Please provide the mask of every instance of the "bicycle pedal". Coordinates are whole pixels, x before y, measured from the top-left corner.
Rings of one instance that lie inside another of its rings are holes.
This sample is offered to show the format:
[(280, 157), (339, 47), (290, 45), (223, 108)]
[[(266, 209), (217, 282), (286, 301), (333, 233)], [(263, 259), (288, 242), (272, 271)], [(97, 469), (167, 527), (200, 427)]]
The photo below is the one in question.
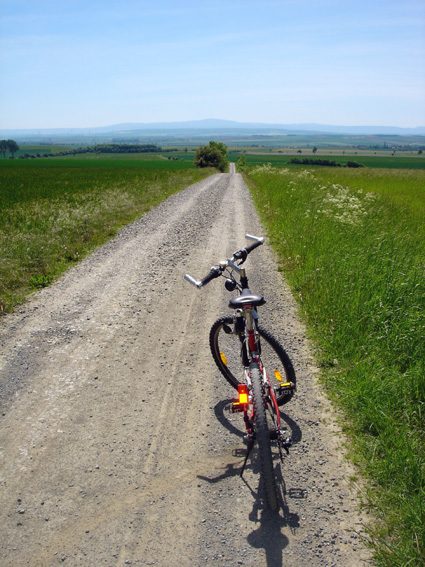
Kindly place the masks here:
[(246, 407), (246, 404), (241, 403), (240, 404), (238, 400), (236, 400), (233, 402), (228, 407), (229, 411), (232, 413), (243, 412), (245, 407)]
[(288, 382), (286, 383), (280, 384), (275, 390), (277, 396), (287, 395), (291, 395), (292, 394), (296, 391), (296, 387), (294, 383), (292, 382)]
[[(293, 447), (292, 446), (292, 438), (290, 437), (288, 437), (283, 439), (282, 444), (281, 444), (283, 449), (285, 449), (286, 453), (289, 454), (289, 448)], [(282, 435), (284, 431), (285, 430), (281, 430)]]

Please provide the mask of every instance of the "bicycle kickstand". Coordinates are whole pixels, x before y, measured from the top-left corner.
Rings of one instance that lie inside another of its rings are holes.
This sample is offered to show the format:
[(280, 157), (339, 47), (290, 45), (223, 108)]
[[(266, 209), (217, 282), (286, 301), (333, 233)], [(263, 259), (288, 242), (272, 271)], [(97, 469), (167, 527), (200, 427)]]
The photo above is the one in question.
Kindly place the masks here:
[(242, 468), (240, 473), (240, 477), (242, 478), (246, 465), (248, 459), (251, 451), (254, 445), (254, 439), (252, 438), (251, 437), (248, 441), (246, 454)]

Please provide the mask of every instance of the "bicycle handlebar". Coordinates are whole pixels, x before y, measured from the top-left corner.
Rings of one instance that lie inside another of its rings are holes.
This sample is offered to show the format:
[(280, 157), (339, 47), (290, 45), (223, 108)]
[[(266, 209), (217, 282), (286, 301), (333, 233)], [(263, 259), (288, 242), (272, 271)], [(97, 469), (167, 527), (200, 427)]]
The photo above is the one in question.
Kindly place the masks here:
[(256, 248), (263, 244), (264, 240), (264, 238), (262, 238), (262, 239), (255, 242), (243, 250), (247, 251), (245, 252), (248, 254)]
[(213, 266), (207, 275), (199, 281), (195, 280), (194, 278), (187, 274), (183, 277), (191, 284), (199, 288), (205, 285), (214, 279), (220, 276), (229, 265), (235, 266), (235, 261), (241, 260), (241, 264), (245, 261), (249, 253), (253, 251), (256, 248), (263, 244), (265, 238), (261, 237), (257, 237), (247, 234), (245, 237), (255, 241), (253, 244), (234, 253), (232, 257), (227, 259), (226, 261), (220, 262), (220, 265), (216, 267)]

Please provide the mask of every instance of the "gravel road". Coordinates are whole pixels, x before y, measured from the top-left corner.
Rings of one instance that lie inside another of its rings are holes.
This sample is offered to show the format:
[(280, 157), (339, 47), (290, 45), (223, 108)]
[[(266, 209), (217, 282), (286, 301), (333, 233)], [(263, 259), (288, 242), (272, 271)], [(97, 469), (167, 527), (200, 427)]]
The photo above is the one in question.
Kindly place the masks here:
[(163, 567), (205, 566), (302, 567), (370, 565), (355, 494), (348, 481), (353, 472), (343, 455), (343, 440), (328, 405), (316, 385), (317, 372), (293, 300), (278, 272), (272, 251), (265, 245), (253, 252), (246, 264), (252, 290), (265, 295), (267, 303), (260, 311), (261, 322), (281, 340), (295, 363), (299, 392), (284, 409), (283, 418), (292, 431), (294, 445), (282, 468), (280, 514), (271, 514), (263, 504), (256, 451), (252, 456), (243, 481), (238, 474), (244, 456), (243, 423), (239, 414), (229, 414), (224, 407), (234, 394), (214, 365), (208, 346), (208, 329), (217, 317), (227, 314), (228, 293), (218, 280), (199, 291), (182, 279), (186, 272), (198, 278), (206, 274), (212, 264), (230, 255), (245, 242), (244, 233), (263, 234), (242, 176), (232, 173), (214, 175), (169, 198), (63, 276), (58, 282), (33, 296), (25, 306), (0, 321), (1, 457), (0, 488), (0, 565), (5, 566), (96, 566), (155, 565)]

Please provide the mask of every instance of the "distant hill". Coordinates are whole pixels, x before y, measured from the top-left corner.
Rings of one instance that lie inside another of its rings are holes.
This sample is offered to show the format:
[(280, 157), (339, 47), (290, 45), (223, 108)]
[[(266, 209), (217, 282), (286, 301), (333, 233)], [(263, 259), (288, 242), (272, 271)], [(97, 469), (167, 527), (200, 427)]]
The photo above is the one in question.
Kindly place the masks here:
[(126, 132), (139, 132), (157, 134), (172, 131), (192, 131), (215, 134), (237, 132), (260, 134), (284, 133), (299, 134), (328, 134), (405, 136), (417, 135), (421, 136), (425, 135), (425, 127), (405, 128), (389, 126), (342, 126), (310, 123), (300, 124), (243, 123), (230, 120), (212, 119), (179, 122), (133, 123), (118, 124), (107, 126), (87, 128), (60, 128), (38, 129), (0, 129), (0, 138), (11, 138), (16, 139), (28, 137), (57, 137), (69, 135), (79, 135), (83, 136), (101, 134), (122, 134)]

